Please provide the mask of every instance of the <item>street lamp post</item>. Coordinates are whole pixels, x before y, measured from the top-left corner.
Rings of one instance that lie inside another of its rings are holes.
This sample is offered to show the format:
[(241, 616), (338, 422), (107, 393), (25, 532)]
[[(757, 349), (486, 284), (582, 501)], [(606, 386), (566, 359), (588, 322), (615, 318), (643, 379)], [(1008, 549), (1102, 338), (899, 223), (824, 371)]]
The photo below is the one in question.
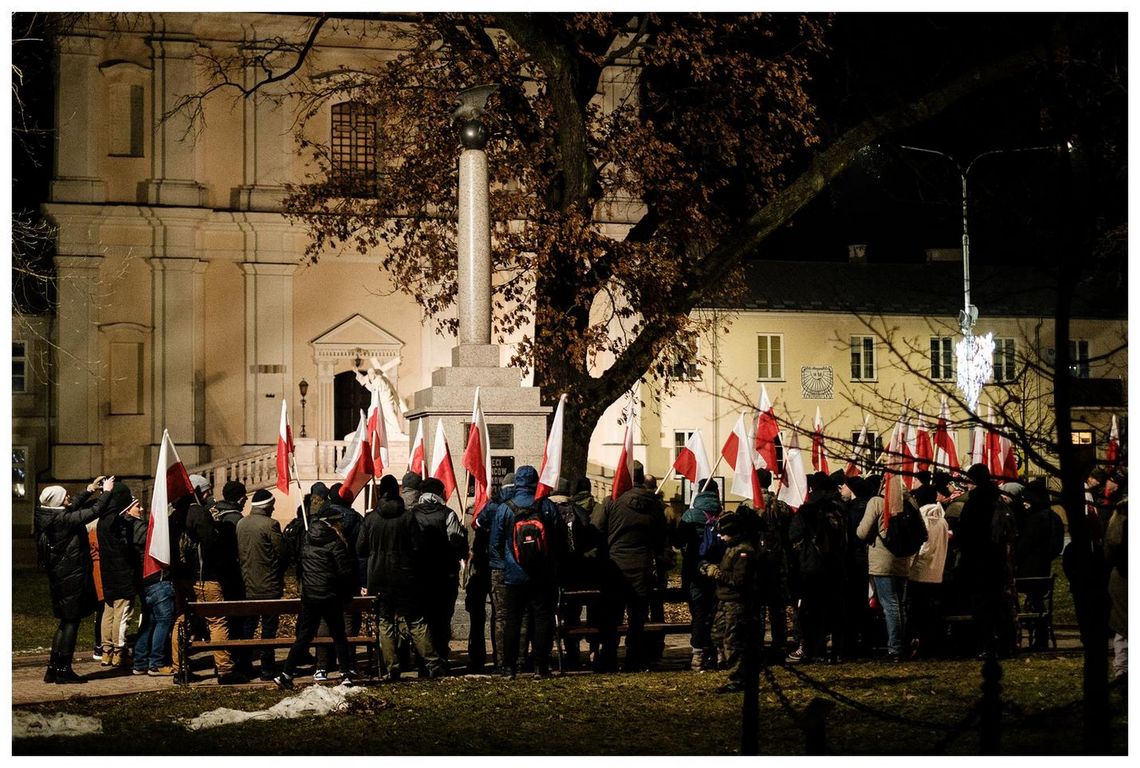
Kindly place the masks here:
[(958, 389), (962, 392), (971, 411), (976, 411), (983, 384), (992, 376), (994, 343), (992, 332), (977, 337), (974, 332), (978, 317), (978, 308), (971, 303), (970, 290), (969, 234), (968, 223), (968, 181), (969, 173), (980, 159), (997, 154), (1006, 154), (1055, 149), (1049, 146), (990, 150), (976, 155), (964, 167), (950, 154), (937, 150), (906, 145), (899, 145), (902, 149), (939, 156), (951, 162), (959, 173), (961, 183), (962, 249), (964, 306), (958, 317), (962, 338), (956, 348), (956, 368)]
[(298, 384), (300, 394), (301, 398), (300, 402), (301, 406), (301, 424), (300, 437), (306, 437), (305, 416), (306, 397), (307, 395), (309, 384), (303, 377)]

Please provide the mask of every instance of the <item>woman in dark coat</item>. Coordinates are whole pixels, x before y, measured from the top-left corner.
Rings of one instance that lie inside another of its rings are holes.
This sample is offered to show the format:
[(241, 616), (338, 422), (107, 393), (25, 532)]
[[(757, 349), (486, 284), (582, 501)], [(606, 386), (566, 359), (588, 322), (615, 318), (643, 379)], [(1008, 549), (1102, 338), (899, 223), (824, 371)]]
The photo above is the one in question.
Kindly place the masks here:
[(36, 544), (47, 568), (54, 615), (60, 620), (53, 639), (49, 664), (43, 682), (64, 684), (87, 682), (74, 672), (71, 665), (80, 622), (94, 611), (96, 601), (86, 524), (108, 512), (114, 478), (107, 478), (102, 485), (102, 492), (93, 504), (87, 505), (94, 491), (88, 490), (73, 501), (61, 486), (50, 486), (42, 491), (34, 519)]

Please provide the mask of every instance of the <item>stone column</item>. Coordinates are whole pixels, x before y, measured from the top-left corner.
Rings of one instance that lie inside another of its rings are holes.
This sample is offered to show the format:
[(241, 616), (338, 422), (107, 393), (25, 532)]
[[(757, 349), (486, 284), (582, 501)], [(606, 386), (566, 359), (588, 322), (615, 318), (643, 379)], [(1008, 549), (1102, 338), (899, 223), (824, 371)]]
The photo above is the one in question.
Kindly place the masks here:
[[(292, 359), (293, 343), (293, 275), (298, 265), (275, 263), (244, 263), (240, 266), (245, 276), (245, 376), (246, 380), (245, 439), (246, 446), (274, 444), (278, 436), (281, 398), (290, 396), (294, 388)], [(290, 413), (291, 421), (297, 421), (298, 414)]]
[[(258, 90), (250, 97), (244, 100), (244, 125), (243, 184), (233, 191), (233, 206), (241, 210), (280, 211), (285, 190), (286, 162), (293, 154), (287, 143), (289, 128), (285, 113), (280, 103), (281, 94), (275, 83)], [(252, 88), (268, 76), (261, 67), (248, 66), (244, 72), (246, 88)]]
[(207, 267), (206, 262), (191, 258), (170, 258), (157, 257), (149, 259), (152, 271), (153, 347), (152, 424), (152, 454), (148, 461), (154, 465), (164, 429), (168, 429), (184, 464), (191, 466), (208, 460), (205, 439), (204, 273)]
[(58, 347), (57, 357), (58, 385), (55, 390), (58, 429), (52, 451), (53, 475), (60, 479), (89, 479), (103, 473), (103, 449), (100, 432), (101, 405), (99, 401), (99, 384), (103, 371), (99, 355), (98, 335), (101, 256), (56, 256), (55, 261), (57, 272), (58, 298)]
[(153, 52), (152, 96), (154, 134), (153, 139), (152, 178), (146, 182), (147, 202), (151, 205), (167, 205), (189, 207), (206, 206), (206, 189), (195, 180), (197, 173), (194, 133), (191, 129), (190, 116), (186, 110), (174, 111), (180, 97), (197, 92), (193, 55), (199, 46), (198, 41), (183, 39), (150, 39)]
[(59, 42), (58, 69), (56, 85), (55, 177), (51, 184), (51, 197), (54, 202), (102, 203), (106, 197), (105, 181), (100, 176), (100, 160), (102, 156), (99, 127), (104, 86), (99, 77), (97, 68), (103, 47), (102, 38), (86, 36), (63, 36)]
[(459, 159), (458, 216), (458, 269), (459, 337), (460, 344), (487, 345), (491, 343), (491, 253), (487, 157), (481, 149), (464, 149)]

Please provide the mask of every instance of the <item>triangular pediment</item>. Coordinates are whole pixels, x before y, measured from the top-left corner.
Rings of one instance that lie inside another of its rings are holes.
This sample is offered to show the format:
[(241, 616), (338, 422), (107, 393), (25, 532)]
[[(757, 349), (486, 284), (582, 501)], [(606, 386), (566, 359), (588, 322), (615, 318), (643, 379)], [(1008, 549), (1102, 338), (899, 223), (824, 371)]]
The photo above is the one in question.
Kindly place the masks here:
[(398, 356), (400, 349), (404, 344), (401, 340), (363, 316), (357, 313), (339, 323), (310, 342), (313, 347), (320, 351), (336, 354), (359, 349), (362, 357), (375, 356)]

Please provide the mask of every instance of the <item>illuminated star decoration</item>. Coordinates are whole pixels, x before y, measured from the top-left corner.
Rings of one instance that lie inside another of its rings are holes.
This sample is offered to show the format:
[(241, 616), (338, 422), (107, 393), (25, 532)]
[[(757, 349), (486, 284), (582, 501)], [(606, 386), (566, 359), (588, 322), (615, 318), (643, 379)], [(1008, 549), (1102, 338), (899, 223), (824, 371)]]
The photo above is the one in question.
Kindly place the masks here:
[(957, 386), (965, 398), (970, 411), (976, 411), (980, 394), (985, 383), (993, 374), (993, 355), (995, 346), (992, 333), (976, 336), (966, 333), (956, 346), (957, 376)]

